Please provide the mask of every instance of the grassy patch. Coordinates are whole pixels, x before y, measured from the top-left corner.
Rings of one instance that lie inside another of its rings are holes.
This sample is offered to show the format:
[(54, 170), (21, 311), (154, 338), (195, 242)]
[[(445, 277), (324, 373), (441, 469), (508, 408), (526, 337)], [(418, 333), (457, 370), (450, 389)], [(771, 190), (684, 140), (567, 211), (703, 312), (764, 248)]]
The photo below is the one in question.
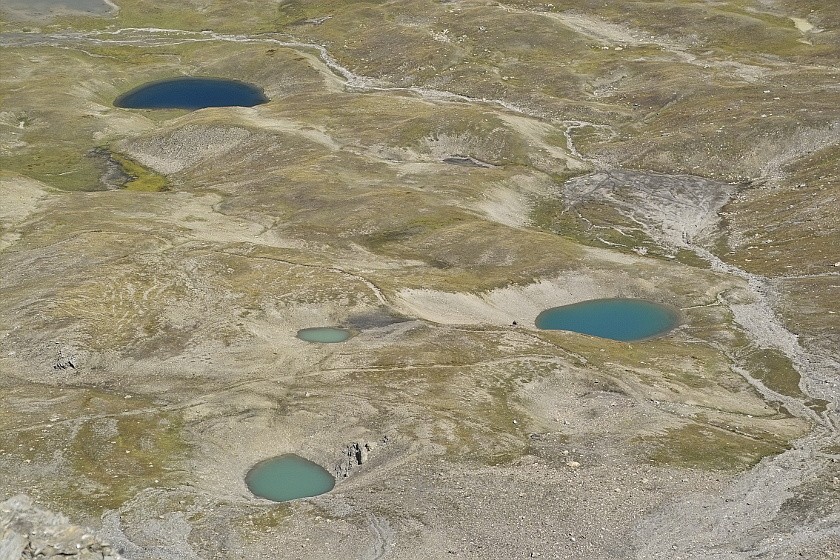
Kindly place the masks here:
[(529, 452), (530, 441), (525, 430), (531, 429), (527, 404), (521, 402), (518, 396), (523, 385), (554, 372), (553, 366), (527, 360), (512, 360), (501, 367), (485, 363), (489, 355), (499, 355), (501, 340), (497, 333), (459, 331), (457, 340), (435, 329), (416, 331), (406, 346), (381, 348), (376, 357), (377, 371), (354, 374), (353, 379), (358, 384), (383, 384), (390, 388), (382, 394), (400, 393), (399, 402), (422, 403), (424, 420), (429, 422), (435, 443), (446, 446), (448, 455), (472, 462), (491, 465), (507, 464)]
[(120, 416), (116, 418), (91, 419), (83, 423), (70, 444), (68, 454), (75, 475), (64, 497), (68, 502), (76, 502), (89, 511), (105, 508), (116, 508), (145, 487), (173, 483), (173, 476), (170, 461), (183, 451), (184, 443), (181, 437), (181, 420), (174, 415), (165, 413)]
[(668, 430), (665, 435), (657, 438), (642, 438), (643, 442), (653, 445), (655, 449), (650, 455), (651, 461), (656, 464), (724, 471), (741, 470), (748, 468), (759, 462), (763, 457), (780, 453), (787, 448), (786, 443), (777, 436), (769, 434), (761, 434), (751, 437), (709, 425), (692, 423), (682, 427)]
[(835, 445), (830, 445), (822, 449), (822, 452), (829, 454), (836, 455), (840, 455), (840, 444), (833, 444)]
[(642, 254), (649, 257), (669, 261), (673, 260), (689, 266), (700, 268), (709, 268), (709, 263), (696, 255), (693, 251), (682, 249), (673, 251), (660, 245), (634, 223), (607, 204), (597, 203), (586, 203), (570, 209), (559, 198), (541, 198), (534, 206), (531, 213), (531, 221), (534, 226), (544, 231), (556, 234), (584, 245), (603, 248), (608, 248), (627, 254)]
[(276, 529), (292, 516), (291, 507), (286, 504), (279, 503), (270, 506), (266, 506), (262, 509), (253, 513), (247, 515), (244, 521), (244, 527), (246, 531), (267, 532)]
[(126, 190), (142, 192), (159, 192), (168, 190), (169, 185), (165, 177), (154, 172), (148, 169), (129, 157), (124, 155), (111, 152), (112, 159), (119, 163), (125, 173), (132, 178), (125, 185)]
[(799, 386), (801, 377), (788, 358), (776, 350), (766, 349), (760, 349), (746, 357), (744, 361), (749, 368), (753, 376), (761, 381), (770, 389), (780, 394), (797, 398), (805, 398)]
[[(1, 397), (6, 414), (0, 415), (0, 447), (4, 460), (22, 463), (22, 472), (51, 472), (39, 485), (40, 496), (64, 512), (99, 515), (103, 510), (116, 508), (145, 488), (157, 486), (170, 486), (179, 483), (181, 474), (176, 465), (187, 452), (188, 446), (183, 437), (183, 422), (179, 414), (161, 410), (159, 405), (141, 396), (130, 397), (96, 389), (57, 388), (39, 385), (29, 385), (24, 389), (12, 389)], [(41, 424), (21, 423), (17, 418), (35, 415), (44, 419)]]
[[(728, 222), (729, 229), (737, 232), (740, 243), (722, 255), (724, 259), (752, 272), (764, 275), (811, 274), (835, 270), (833, 264), (838, 260), (837, 243), (837, 230), (834, 226), (840, 171), (840, 147), (831, 141), (832, 145), (817, 150), (814, 145), (803, 148), (804, 153), (783, 169), (786, 175), (782, 185), (772, 188), (757, 186), (729, 204), (726, 209), (730, 216)], [(830, 138), (830, 134), (815, 127), (810, 130), (793, 130), (792, 135), (801, 135), (803, 145)], [(806, 115), (815, 112), (810, 108)]]
[(828, 408), (831, 403), (827, 400), (814, 398), (815, 399), (810, 399), (805, 402), (805, 405), (818, 414), (824, 413)]
[(92, 161), (86, 157), (87, 148), (73, 144), (58, 143), (37, 144), (30, 149), (25, 149), (22, 153), (0, 154), (0, 168), (25, 176), (30, 177), (53, 187), (70, 191), (85, 191), (102, 190), (99, 186), (99, 171)]

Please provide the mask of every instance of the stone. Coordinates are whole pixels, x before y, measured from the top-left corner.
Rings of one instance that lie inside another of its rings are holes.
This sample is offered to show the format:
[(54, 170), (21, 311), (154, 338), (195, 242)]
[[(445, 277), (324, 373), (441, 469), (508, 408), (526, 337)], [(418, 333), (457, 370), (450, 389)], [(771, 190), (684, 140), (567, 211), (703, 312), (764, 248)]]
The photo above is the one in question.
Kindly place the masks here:
[(11, 558), (25, 560), (60, 557), (66, 560), (101, 560), (105, 555), (112, 560), (122, 560), (122, 556), (114, 552), (94, 534), (82, 527), (74, 525), (63, 515), (39, 508), (25, 495), (18, 495), (0, 504), (0, 559)]

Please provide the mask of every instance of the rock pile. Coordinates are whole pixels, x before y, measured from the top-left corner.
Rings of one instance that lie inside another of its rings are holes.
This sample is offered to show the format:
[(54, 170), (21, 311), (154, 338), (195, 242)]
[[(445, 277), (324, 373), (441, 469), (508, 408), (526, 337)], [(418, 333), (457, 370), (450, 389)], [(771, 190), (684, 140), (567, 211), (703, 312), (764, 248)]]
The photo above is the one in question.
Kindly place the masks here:
[(343, 478), (349, 476), (351, 470), (355, 467), (361, 465), (366, 462), (373, 445), (372, 443), (355, 442), (345, 448), (342, 459), (336, 468), (336, 476)]
[(28, 496), (18, 495), (0, 504), (0, 559), (30, 560), (52, 558), (61, 558), (65, 560), (122, 560), (122, 556), (110, 546), (82, 527), (71, 524), (65, 516), (35, 507)]
[(355, 442), (345, 447), (342, 454), (342, 458), (336, 466), (335, 471), (336, 478), (345, 478), (349, 476), (351, 472), (355, 467), (360, 466), (368, 461), (371, 453), (375, 449), (380, 445), (386, 445), (390, 442), (387, 435), (382, 437), (379, 443), (375, 442)]

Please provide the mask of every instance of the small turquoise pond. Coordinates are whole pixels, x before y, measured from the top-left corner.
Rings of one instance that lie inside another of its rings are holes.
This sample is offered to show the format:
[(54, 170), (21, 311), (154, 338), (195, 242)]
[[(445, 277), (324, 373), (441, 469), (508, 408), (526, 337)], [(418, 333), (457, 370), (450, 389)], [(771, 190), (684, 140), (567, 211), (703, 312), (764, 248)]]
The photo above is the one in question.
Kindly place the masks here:
[(194, 110), (210, 107), (239, 106), (251, 107), (268, 101), (262, 90), (253, 85), (234, 80), (215, 78), (189, 77), (179, 77), (145, 84), (118, 97), (114, 102), (115, 107), (142, 109), (183, 109)]
[(346, 341), (352, 336), (349, 330), (331, 327), (317, 327), (315, 328), (308, 328), (302, 329), (297, 332), (297, 338), (308, 342), (323, 343), (338, 343)]
[(320, 495), (333, 489), (335, 482), (334, 477), (321, 466), (294, 454), (286, 454), (260, 462), (247, 473), (245, 480), (247, 486), (252, 493), (260, 497), (279, 502)]
[(676, 309), (649, 301), (638, 299), (615, 298), (592, 300), (549, 309), (539, 314), (535, 321), (537, 328), (547, 330), (566, 330), (619, 341), (636, 341), (661, 335), (675, 328), (679, 322), (679, 315)]

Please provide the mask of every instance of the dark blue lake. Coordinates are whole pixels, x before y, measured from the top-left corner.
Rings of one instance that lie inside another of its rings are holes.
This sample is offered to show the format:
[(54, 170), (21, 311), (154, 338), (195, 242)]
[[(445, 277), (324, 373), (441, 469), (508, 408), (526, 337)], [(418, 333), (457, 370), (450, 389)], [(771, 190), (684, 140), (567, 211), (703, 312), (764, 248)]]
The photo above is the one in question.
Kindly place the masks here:
[(566, 330), (619, 341), (636, 341), (661, 335), (675, 328), (679, 323), (679, 314), (677, 310), (667, 306), (640, 299), (615, 298), (592, 300), (549, 309), (539, 314), (535, 321), (537, 328), (547, 330)]
[(114, 102), (115, 107), (142, 109), (181, 109), (194, 110), (210, 107), (239, 106), (254, 106), (268, 101), (262, 90), (253, 85), (234, 80), (216, 78), (181, 77), (144, 84), (118, 97)]
[(247, 473), (245, 481), (248, 488), (253, 494), (270, 500), (279, 502), (320, 495), (333, 489), (336, 481), (331, 474), (319, 465), (294, 454), (286, 454), (260, 462)]

